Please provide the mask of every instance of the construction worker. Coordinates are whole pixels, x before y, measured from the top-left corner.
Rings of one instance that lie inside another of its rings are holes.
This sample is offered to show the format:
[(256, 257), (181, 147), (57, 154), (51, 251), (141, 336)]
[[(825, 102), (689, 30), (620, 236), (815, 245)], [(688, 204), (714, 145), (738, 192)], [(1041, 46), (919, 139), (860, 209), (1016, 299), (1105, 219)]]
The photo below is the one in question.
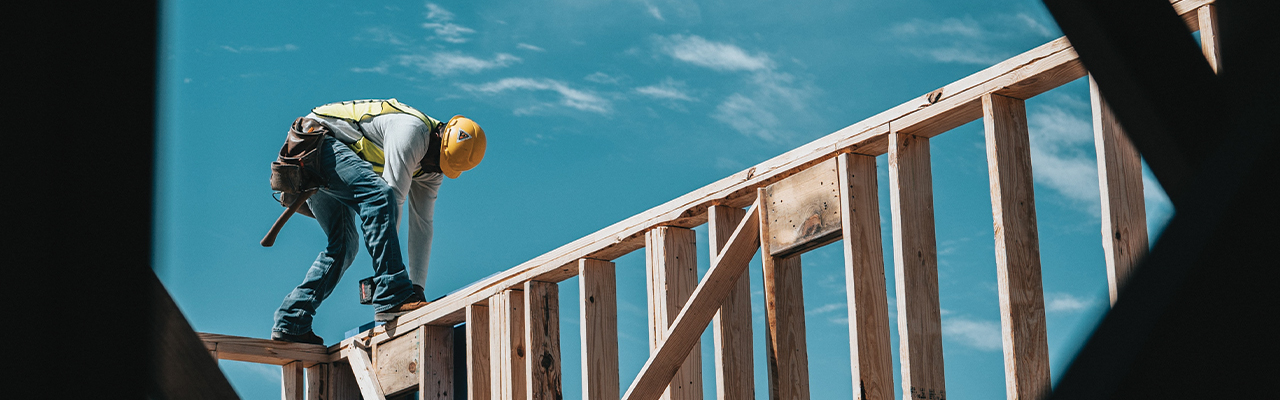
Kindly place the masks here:
[[(294, 124), (309, 129), (328, 129), (319, 147), (320, 163), (311, 167), (326, 183), (308, 199), (299, 213), (314, 217), (328, 237), (328, 244), (309, 268), (302, 283), (289, 293), (276, 313), (271, 339), (284, 341), (323, 344), (323, 340), (312, 331), (312, 320), (317, 307), (328, 297), (356, 256), (359, 239), (356, 227), (360, 227), (368, 250), (373, 260), (375, 321), (387, 321), (428, 304), (423, 293), (433, 232), (432, 225), (434, 204), (444, 176), (455, 179), (464, 171), (474, 168), (482, 160), (486, 146), (485, 134), (474, 121), (459, 115), (443, 123), (393, 99), (348, 101), (320, 106)], [(397, 230), (401, 208), (408, 200), (408, 268), (403, 264)]]

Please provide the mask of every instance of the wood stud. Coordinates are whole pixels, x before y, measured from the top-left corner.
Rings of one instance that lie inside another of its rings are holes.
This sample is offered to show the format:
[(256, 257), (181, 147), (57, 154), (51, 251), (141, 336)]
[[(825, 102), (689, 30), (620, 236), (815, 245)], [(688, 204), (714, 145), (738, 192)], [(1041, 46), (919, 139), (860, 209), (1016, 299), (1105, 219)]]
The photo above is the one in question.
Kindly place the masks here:
[[(717, 393), (717, 399), (755, 399), (752, 324), (749, 270), (744, 270), (727, 297), (716, 314), (713, 324)], [(722, 253), (734, 231), (746, 214), (744, 210), (734, 207), (716, 205), (709, 209), (709, 226), (708, 231), (711, 260), (715, 260)]]
[(619, 399), (620, 383), (618, 353), (618, 332), (615, 265), (611, 262), (599, 260), (581, 259), (578, 265), (579, 285), (580, 327), (582, 371), (582, 398), (589, 400), (615, 400)]
[[(765, 328), (766, 358), (769, 380), (769, 399), (809, 399), (809, 380), (800, 254), (783, 258), (771, 255), (767, 207), (761, 207), (759, 220), (761, 237), (760, 242), (762, 262), (766, 320)], [(757, 190), (759, 198), (766, 198), (765, 188)]]
[(492, 400), (491, 392), (490, 347), (490, 325), (489, 308), (486, 301), (485, 304), (474, 304), (467, 306), (466, 312), (467, 356), (467, 394), (471, 400)]
[(890, 400), (894, 396), (892, 361), (887, 303), (887, 296), (882, 247), (875, 157), (853, 154), (838, 155), (840, 197), (850, 340), (850, 352), (854, 399)]
[(910, 398), (931, 396), (945, 398), (945, 388), (937, 273), (937, 258), (928, 139), (891, 131), (889, 150), (889, 169), (898, 325), (903, 393)]
[(1007, 395), (1010, 400), (1037, 400), (1050, 392), (1049, 359), (1035, 207), (1029, 137), (1024, 100), (991, 94), (983, 97), (984, 123), (994, 224), (996, 260)]
[(526, 389), (526, 400), (559, 400), (563, 398), (563, 391), (561, 379), (561, 355), (560, 351), (558, 285), (551, 282), (529, 281), (524, 284), (525, 308), (525, 321), (524, 340), (527, 350), (525, 359)]

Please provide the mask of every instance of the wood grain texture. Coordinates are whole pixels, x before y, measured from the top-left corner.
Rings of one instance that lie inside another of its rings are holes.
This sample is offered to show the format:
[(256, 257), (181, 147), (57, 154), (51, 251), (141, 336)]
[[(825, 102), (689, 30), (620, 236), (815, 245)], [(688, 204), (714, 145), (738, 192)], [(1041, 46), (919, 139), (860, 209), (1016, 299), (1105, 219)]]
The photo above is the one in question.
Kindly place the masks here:
[(900, 361), (904, 396), (936, 396), (945, 398), (945, 387), (937, 274), (937, 259), (929, 149), (929, 142), (927, 138), (892, 132), (890, 136), (889, 169), (897, 307)]
[(524, 330), (524, 298), (522, 290), (507, 290), (490, 299), (491, 369), (491, 395), (494, 399), (505, 400), (523, 400), (527, 394), (526, 386)]
[(1196, 13), (1200, 35), (1202, 51), (1215, 73), (1220, 73), (1221, 56), (1219, 50), (1220, 45), (1217, 32), (1218, 28), (1216, 6), (1212, 4), (1208, 4), (1198, 8)]
[(358, 348), (351, 348), (347, 350), (347, 359), (350, 364), (350, 368), (360, 392), (362, 398), (366, 400), (386, 400), (384, 392), (376, 374), (374, 373), (371, 361), (365, 350)]
[(1094, 81), (1089, 78), (1095, 146), (1097, 156), (1101, 205), (1101, 228), (1103, 249), (1106, 266), (1110, 301), (1114, 305), (1120, 289), (1149, 248), (1144, 198), (1141, 158), (1137, 150), (1129, 140), (1110, 108), (1102, 97)]
[(771, 254), (775, 256), (785, 256), (798, 253), (827, 244), (839, 239), (841, 230), (838, 185), (839, 178), (836, 172), (836, 159), (830, 159), (780, 181), (765, 188), (765, 206), (770, 219), (769, 223), (770, 231), (764, 233), (769, 236)]
[[(760, 210), (759, 222), (761, 235), (760, 242), (763, 271), (762, 276), (766, 318), (765, 329), (766, 361), (769, 379), (769, 398), (773, 400), (808, 399), (810, 395), (801, 267), (801, 260), (798, 254), (783, 258), (771, 255), (770, 239), (768, 235), (771, 218), (768, 214), (768, 206)], [(763, 188), (760, 197), (765, 199)]]
[(615, 265), (610, 261), (584, 259), (579, 261), (579, 305), (581, 312), (580, 328), (582, 371), (582, 390), (583, 398), (589, 400), (615, 400), (619, 399), (620, 385), (618, 343), (618, 332)]
[(1012, 400), (1035, 400), (1047, 395), (1051, 387), (1047, 338), (1029, 137), (1024, 100), (992, 94), (983, 97), (984, 125), (995, 238), (995, 250), (1007, 397)]
[[(696, 259), (696, 233), (690, 229), (674, 227), (656, 227), (646, 235), (646, 264), (648, 273), (650, 346), (653, 355), (667, 338), (667, 331), (697, 286), (698, 282)], [(684, 364), (673, 378), (662, 400), (695, 400), (702, 399), (701, 352), (695, 351), (689, 353)]]
[[(717, 399), (755, 399), (753, 355), (753, 339), (750, 291), (749, 269), (743, 271), (717, 312), (712, 323), (714, 341), (717, 394)], [(709, 246), (712, 260), (716, 259), (722, 252), (736, 228), (745, 216), (746, 212), (740, 208), (716, 205), (708, 210), (709, 225), (708, 230)]]
[(484, 304), (473, 304), (466, 307), (467, 361), (467, 394), (471, 400), (492, 400), (491, 392), (490, 371), (490, 325), (489, 308), (486, 301)]
[(305, 371), (300, 361), (295, 361), (282, 366), (282, 387), (281, 396), (282, 400), (303, 400), (305, 397)]
[(362, 399), (361, 390), (355, 377), (352, 368), (348, 362), (336, 362), (330, 365), (329, 372), (329, 381), (328, 388), (329, 398), (333, 400), (358, 400)]
[(747, 217), (738, 225), (721, 254), (712, 260), (710, 269), (666, 333), (667, 338), (648, 360), (623, 397), (626, 400), (653, 400), (660, 397), (683, 364), (691, 350), (695, 349), (701, 334), (705, 331), (718, 309), (733, 288), (759, 247), (759, 202), (747, 212)]
[(563, 398), (563, 390), (561, 378), (560, 325), (559, 317), (558, 284), (551, 282), (530, 281), (525, 283), (525, 341), (527, 349), (526, 366), (527, 400), (559, 400)]
[(891, 400), (894, 393), (887, 295), (882, 247), (875, 157), (851, 154), (843, 154), (837, 157), (838, 164), (844, 255), (850, 341), (851, 372), (854, 399)]
[(372, 360), (375, 372), (384, 394), (394, 395), (419, 386), (419, 372), (421, 368), (420, 351), (422, 339), (420, 329), (414, 329), (412, 333), (402, 335), (393, 340), (381, 343), (374, 347)]
[(306, 400), (328, 400), (332, 398), (330, 394), (330, 364), (317, 364), (306, 369)]
[(417, 372), (418, 400), (442, 400), (453, 399), (453, 383), (454, 373), (453, 328), (449, 326), (424, 325), (420, 327), (421, 345), (418, 349), (419, 368)]
[(283, 365), (299, 360), (304, 362), (304, 368), (319, 362), (328, 362), (330, 358), (329, 351), (325, 346), (319, 345), (278, 341), (273, 340), (207, 333), (196, 333), (206, 348), (215, 351), (219, 359), (278, 365)]

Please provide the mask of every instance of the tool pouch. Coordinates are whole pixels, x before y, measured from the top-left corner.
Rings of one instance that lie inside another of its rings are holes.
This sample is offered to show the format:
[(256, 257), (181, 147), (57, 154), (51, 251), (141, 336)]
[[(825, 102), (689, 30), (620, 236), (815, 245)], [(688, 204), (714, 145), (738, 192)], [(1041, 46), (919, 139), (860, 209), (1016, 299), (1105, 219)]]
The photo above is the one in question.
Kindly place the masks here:
[[(291, 126), (277, 159), (271, 163), (270, 187), (274, 190), (282, 193), (278, 201), (287, 208), (298, 194), (323, 187), (326, 183), (320, 174), (314, 170), (319, 167), (320, 158), (318, 148), (323, 141), (323, 137), (330, 133), (327, 127), (317, 121), (300, 116)], [(309, 210), (300, 212), (310, 217)]]

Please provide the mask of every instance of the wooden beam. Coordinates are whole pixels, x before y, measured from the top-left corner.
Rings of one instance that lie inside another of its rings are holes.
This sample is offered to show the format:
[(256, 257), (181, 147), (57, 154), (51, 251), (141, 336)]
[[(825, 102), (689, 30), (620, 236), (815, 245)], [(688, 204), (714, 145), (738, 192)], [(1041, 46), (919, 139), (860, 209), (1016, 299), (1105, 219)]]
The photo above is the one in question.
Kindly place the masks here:
[(490, 299), (490, 328), (491, 338), (490, 342), (491, 356), (491, 397), (498, 400), (523, 400), (527, 394), (525, 367), (526, 369), (524, 298), (522, 290), (506, 290)]
[(561, 375), (560, 333), (558, 293), (558, 284), (550, 282), (529, 281), (524, 284), (525, 305), (525, 341), (527, 348), (526, 366), (527, 400), (559, 400), (563, 398)]
[(1039, 399), (1048, 394), (1051, 388), (1047, 339), (1029, 138), (1024, 100), (991, 94), (983, 97), (985, 137), (994, 223), (996, 260), (1007, 397), (1011, 400), (1026, 400)]
[(1101, 220), (1102, 241), (1107, 272), (1110, 303), (1115, 305), (1119, 291), (1149, 248), (1141, 159), (1136, 149), (1128, 139), (1112, 111), (1100, 94), (1094, 81), (1089, 77), (1093, 126), (1098, 167), (1101, 208)]
[(304, 369), (300, 361), (295, 361), (282, 366), (282, 400), (304, 400), (305, 394), (305, 376)]
[(944, 373), (937, 276), (937, 259), (928, 138), (893, 132), (890, 136), (889, 169), (898, 324), (903, 392), (911, 397), (935, 395), (945, 397)]
[(759, 203), (757, 203), (738, 226), (720, 255), (711, 260), (711, 267), (666, 333), (666, 339), (657, 350), (653, 353), (627, 391), (624, 400), (654, 400), (659, 398), (683, 364), (691, 350), (695, 349), (701, 334), (706, 328), (725, 299), (759, 247)]
[(358, 400), (362, 399), (361, 390), (355, 377), (353, 372), (353, 368), (346, 362), (335, 362), (328, 367), (329, 373), (329, 382), (328, 389), (329, 399), (336, 400)]
[(453, 391), (454, 364), (453, 357), (453, 328), (449, 326), (424, 325), (420, 327), (421, 344), (418, 349), (418, 358), (420, 362), (417, 373), (418, 400), (446, 400), (455, 398)]
[[(767, 206), (759, 209), (760, 243), (763, 271), (762, 275), (766, 320), (765, 329), (766, 359), (769, 381), (769, 399), (809, 399), (808, 370), (800, 254), (782, 257), (772, 255), (770, 232), (770, 218)], [(765, 198), (765, 188), (760, 188), (760, 198)]]
[[(401, 326), (462, 323), (465, 319), (464, 307), (531, 280), (558, 282), (573, 276), (577, 261), (584, 258), (612, 260), (644, 247), (643, 234), (656, 226), (694, 227), (707, 221), (707, 208), (715, 204), (742, 207), (754, 202), (757, 189), (779, 181), (844, 152), (869, 155), (884, 154), (887, 150), (889, 127), (891, 121), (899, 132), (929, 137), (981, 117), (980, 95), (993, 92), (1017, 98), (1028, 98), (1084, 76), (1085, 72), (1069, 42), (1064, 38), (1059, 38), (875, 115), (780, 155), (592, 233), (496, 275), (474, 283), (428, 306), (399, 318)], [(1183, 0), (1172, 5), (1182, 15), (1192, 14), (1211, 0)], [(385, 327), (376, 327), (372, 333), (374, 342), (386, 340)], [(349, 339), (339, 343), (338, 349), (344, 349), (351, 344)]]
[[(753, 358), (753, 344), (749, 270), (743, 271), (715, 316), (713, 326), (717, 392), (717, 399), (755, 399), (755, 392)], [(710, 259), (714, 259), (720, 256), (735, 228), (745, 216), (746, 212), (740, 208), (716, 205), (709, 208), (709, 246), (711, 254)]]
[(615, 400), (619, 398), (620, 385), (618, 353), (618, 332), (615, 265), (610, 261), (583, 259), (579, 261), (579, 305), (581, 312), (580, 328), (582, 371), (582, 397), (588, 400)]
[(875, 157), (855, 154), (843, 154), (838, 157), (840, 206), (842, 218), (846, 285), (850, 341), (850, 353), (854, 399), (889, 400), (894, 396), (892, 362), (886, 288), (881, 237), (876, 164)]
[(490, 324), (489, 309), (487, 302), (483, 304), (473, 304), (466, 307), (467, 320), (466, 324), (467, 344), (467, 394), (471, 400), (491, 400), (490, 365)]
[[(657, 227), (646, 234), (646, 260), (649, 295), (649, 308), (650, 348), (653, 355), (666, 339), (669, 327), (696, 287), (698, 282), (696, 259), (696, 235), (693, 230), (675, 227)], [(683, 365), (672, 379), (663, 400), (696, 400), (702, 398), (701, 351), (692, 351), (687, 356)], [(695, 342), (695, 350), (699, 347)]]
[(331, 364), (321, 363), (306, 368), (306, 400), (329, 400), (332, 398), (330, 394), (330, 368)]
[(209, 333), (198, 333), (200, 340), (204, 342), (206, 348), (214, 349), (219, 359), (277, 365), (283, 365), (296, 361), (303, 361), (305, 367), (330, 360), (329, 349), (322, 345), (305, 344)]
[(1219, 51), (1220, 45), (1218, 34), (1218, 20), (1215, 5), (1211, 4), (1207, 4), (1198, 8), (1196, 12), (1200, 35), (1202, 51), (1214, 72), (1220, 74), (1221, 55)]
[(364, 349), (356, 348), (351, 348), (347, 350), (347, 359), (350, 364), (351, 370), (357, 385), (360, 389), (361, 397), (366, 400), (387, 400), (376, 375), (373, 371), (372, 363), (368, 355)]
[(764, 188), (766, 213), (769, 217), (770, 231), (761, 233), (769, 237), (771, 255), (781, 257), (798, 254), (839, 240), (841, 230), (838, 183), (837, 163), (835, 159), (830, 159)]
[(423, 340), (421, 329), (414, 329), (409, 332), (394, 339), (373, 346), (372, 357), (374, 370), (384, 394), (393, 395), (418, 387), (421, 381), (421, 369), (423, 361), (421, 355)]

